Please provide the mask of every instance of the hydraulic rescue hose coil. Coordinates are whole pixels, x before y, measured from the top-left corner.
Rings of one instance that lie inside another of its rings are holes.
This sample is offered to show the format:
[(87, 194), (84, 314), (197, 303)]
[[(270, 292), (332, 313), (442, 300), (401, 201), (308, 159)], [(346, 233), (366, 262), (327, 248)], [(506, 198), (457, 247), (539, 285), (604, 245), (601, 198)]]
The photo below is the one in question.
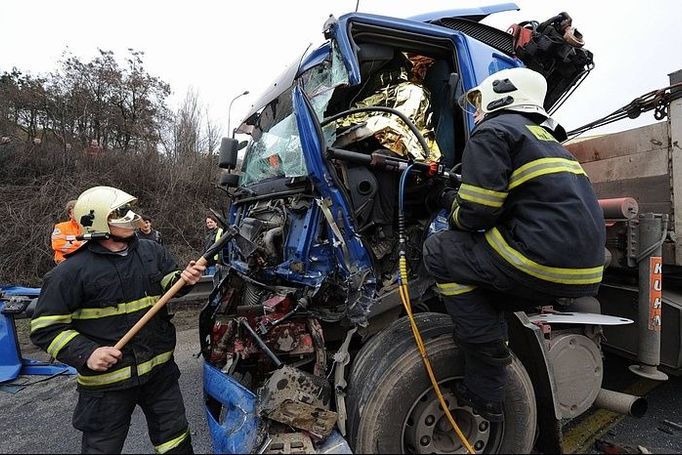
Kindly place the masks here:
[(399, 240), (400, 248), (399, 257), (400, 283), (399, 290), (402, 302), (408, 316), (413, 335), (427, 373), (442, 408), (458, 438), (469, 454), (477, 453), (459, 427), (451, 413), (445, 399), (442, 394), (441, 390), (432, 368), (425, 345), (415, 321), (412, 310), (410, 301), (408, 283), (408, 267), (406, 255), (406, 244), (404, 213), (404, 202), (403, 198), (406, 179), (413, 166), (409, 165), (405, 170), (401, 176), (399, 194)]

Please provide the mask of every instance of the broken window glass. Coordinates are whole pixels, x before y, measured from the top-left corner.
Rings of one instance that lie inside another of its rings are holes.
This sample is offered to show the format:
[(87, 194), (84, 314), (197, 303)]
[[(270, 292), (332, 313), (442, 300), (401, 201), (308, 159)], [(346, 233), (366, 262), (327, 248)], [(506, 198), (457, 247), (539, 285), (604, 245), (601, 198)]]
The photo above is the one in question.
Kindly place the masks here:
[[(349, 77), (348, 72), (343, 62), (341, 54), (336, 43), (332, 42), (329, 58), (319, 65), (305, 72), (301, 77), (303, 87), (306, 94), (310, 100), (316, 115), (319, 120), (324, 119), (324, 114), (335, 89), (341, 86), (347, 86), (349, 83)], [(335, 125), (328, 125), (323, 130), (327, 143), (332, 143), (335, 138)]]
[(283, 93), (264, 108), (260, 114), (252, 132), (253, 141), (246, 152), (240, 184), (245, 185), (256, 183), (269, 178), (278, 177), (295, 177), (307, 175), (298, 129), (292, 103), (292, 87)]
[[(253, 141), (246, 152), (240, 184), (247, 185), (275, 177), (294, 177), (308, 175), (301, 146), (300, 138), (292, 103), (293, 86), (263, 108), (251, 132)], [(336, 87), (348, 84), (348, 74), (337, 46), (332, 43), (332, 49), (328, 58), (322, 63), (306, 71), (300, 77), (303, 89), (308, 97), (318, 118), (322, 118)], [(333, 141), (334, 127), (324, 129), (325, 139)]]

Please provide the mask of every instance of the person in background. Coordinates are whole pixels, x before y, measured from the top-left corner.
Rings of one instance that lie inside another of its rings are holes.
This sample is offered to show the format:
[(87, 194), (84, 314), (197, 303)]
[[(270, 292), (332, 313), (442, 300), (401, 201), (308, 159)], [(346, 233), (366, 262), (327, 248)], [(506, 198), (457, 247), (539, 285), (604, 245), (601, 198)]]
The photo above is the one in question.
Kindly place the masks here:
[(72, 425), (82, 432), (82, 453), (121, 453), (131, 425), (131, 417), (136, 406), (141, 406), (146, 418), (148, 433), (156, 453), (193, 453), (190, 431), (178, 382), (180, 371), (174, 359), (176, 332), (165, 306), (120, 350), (114, 346), (177, 281), (183, 278), (186, 290), (200, 279), (205, 267), (192, 261), (181, 272), (166, 249), (158, 243), (138, 239), (134, 231), (140, 227), (141, 218), (131, 209), (137, 198), (116, 188), (100, 186), (84, 191), (72, 209), (84, 232), (95, 236), (63, 263), (45, 275), (35, 311), (30, 324), (31, 341), (56, 359), (77, 369), (78, 402), (73, 415)]
[(142, 223), (141, 227), (136, 231), (136, 234), (139, 239), (145, 239), (154, 241), (160, 244), (163, 244), (160, 232), (152, 228), (152, 219), (147, 215), (141, 215)]
[[(219, 227), (216, 217), (211, 212), (207, 216), (205, 221), (207, 230), (205, 237), (204, 250), (205, 251), (223, 235), (223, 229)], [(219, 259), (219, 254), (216, 255), (208, 259), (205, 275), (213, 275), (216, 271), (216, 265)]]
[(54, 260), (57, 265), (65, 260), (67, 255), (75, 251), (83, 245), (84, 241), (76, 240), (76, 236), (81, 234), (81, 227), (75, 219), (73, 213), (73, 209), (77, 201), (75, 200), (69, 200), (66, 205), (65, 210), (68, 217), (68, 221), (55, 224), (51, 236), (51, 245), (54, 252)]

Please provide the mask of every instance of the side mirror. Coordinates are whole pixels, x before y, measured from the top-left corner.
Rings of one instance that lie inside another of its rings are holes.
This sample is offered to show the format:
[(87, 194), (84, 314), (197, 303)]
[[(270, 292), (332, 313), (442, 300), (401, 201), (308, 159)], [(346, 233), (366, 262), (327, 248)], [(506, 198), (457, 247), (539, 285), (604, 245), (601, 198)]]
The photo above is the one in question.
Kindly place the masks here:
[(219, 179), (219, 186), (227, 188), (234, 188), (239, 186), (239, 175), (235, 174), (227, 173), (223, 173)]
[(223, 137), (221, 143), (220, 149), (219, 160), (218, 164), (220, 168), (227, 169), (235, 169), (237, 162), (238, 151), (244, 146), (238, 142), (240, 141), (233, 138)]

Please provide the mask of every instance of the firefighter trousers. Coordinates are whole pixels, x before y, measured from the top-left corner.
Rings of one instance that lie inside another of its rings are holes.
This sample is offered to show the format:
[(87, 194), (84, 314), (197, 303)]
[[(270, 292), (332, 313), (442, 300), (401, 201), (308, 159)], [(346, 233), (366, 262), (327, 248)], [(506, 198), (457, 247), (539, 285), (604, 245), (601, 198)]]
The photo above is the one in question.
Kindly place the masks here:
[(506, 365), (512, 360), (506, 346), (507, 330), (504, 312), (550, 303), (553, 297), (530, 287), (527, 283), (502, 269), (493, 262), (482, 234), (447, 229), (430, 236), (424, 243), (423, 258), (426, 269), (435, 279), (447, 311), (453, 319), (455, 340), (465, 355), (465, 373), (464, 382), (469, 390), (482, 398), (493, 401), (503, 401), (506, 382)]
[(186, 419), (183, 401), (178, 382), (179, 374), (178, 367), (174, 364), (165, 366), (153, 374), (149, 381), (144, 384), (124, 390), (104, 391), (91, 390), (80, 388), (78, 401), (73, 416), (73, 426), (82, 432), (82, 453), (98, 454), (111, 453), (121, 453), (129, 428), (133, 411), (138, 404), (145, 415), (150, 439), (157, 453), (193, 453), (188, 423)]

